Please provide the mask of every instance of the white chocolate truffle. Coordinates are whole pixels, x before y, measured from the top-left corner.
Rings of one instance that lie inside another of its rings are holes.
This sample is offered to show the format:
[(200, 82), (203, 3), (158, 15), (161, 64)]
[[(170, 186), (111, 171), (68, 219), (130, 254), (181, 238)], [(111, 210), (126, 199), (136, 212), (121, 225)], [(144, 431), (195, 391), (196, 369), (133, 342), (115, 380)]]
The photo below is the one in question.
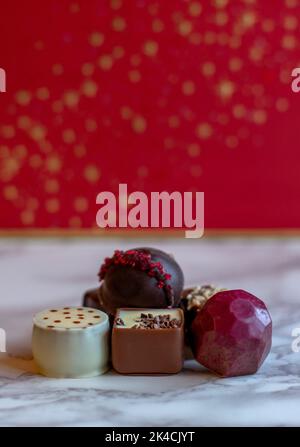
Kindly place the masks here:
[(50, 377), (72, 378), (91, 377), (103, 374), (109, 367), (109, 348), (110, 328), (108, 316), (103, 312), (92, 308), (74, 307), (66, 307), (62, 308), (54, 308), (43, 311), (35, 315), (33, 321), (33, 333), (32, 342), (33, 356), (41, 374)]

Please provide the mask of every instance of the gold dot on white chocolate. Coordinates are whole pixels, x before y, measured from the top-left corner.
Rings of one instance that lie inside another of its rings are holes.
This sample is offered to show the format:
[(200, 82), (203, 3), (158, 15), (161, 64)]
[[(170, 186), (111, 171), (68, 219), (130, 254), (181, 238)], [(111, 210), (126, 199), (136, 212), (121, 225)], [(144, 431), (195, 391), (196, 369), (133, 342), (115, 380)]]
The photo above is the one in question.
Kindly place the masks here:
[(34, 317), (34, 324), (40, 328), (52, 330), (74, 330), (91, 328), (104, 322), (100, 311), (91, 308), (67, 307), (62, 308), (51, 308), (38, 313)]

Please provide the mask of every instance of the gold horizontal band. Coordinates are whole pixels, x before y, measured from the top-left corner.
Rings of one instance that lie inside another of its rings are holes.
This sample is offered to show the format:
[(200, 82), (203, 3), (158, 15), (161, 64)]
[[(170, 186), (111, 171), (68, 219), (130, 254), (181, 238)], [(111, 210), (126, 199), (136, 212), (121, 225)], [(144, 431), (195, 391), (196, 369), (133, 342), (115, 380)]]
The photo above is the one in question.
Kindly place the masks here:
[[(115, 229), (104, 230), (99, 228), (83, 229), (74, 229), (62, 228), (44, 229), (40, 228), (34, 229), (0, 229), (0, 238), (15, 238), (17, 237), (24, 238), (28, 237), (35, 238), (61, 237), (66, 238), (78, 237), (83, 238), (118, 238), (122, 237), (131, 239), (134, 238), (169, 238), (184, 239), (184, 229), (164, 229), (166, 230), (159, 229), (155, 230), (151, 229), (145, 229), (135, 230), (131, 229), (125, 230)], [(300, 237), (300, 228), (286, 229), (269, 228), (263, 229), (209, 229), (205, 230), (203, 238), (226, 237)]]

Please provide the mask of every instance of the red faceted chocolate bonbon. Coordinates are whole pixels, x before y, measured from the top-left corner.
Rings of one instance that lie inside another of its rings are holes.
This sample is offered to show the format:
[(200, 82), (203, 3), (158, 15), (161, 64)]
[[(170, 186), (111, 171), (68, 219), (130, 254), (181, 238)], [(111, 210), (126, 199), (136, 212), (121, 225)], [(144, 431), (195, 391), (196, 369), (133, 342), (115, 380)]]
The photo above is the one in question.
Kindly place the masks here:
[(201, 364), (221, 376), (226, 377), (253, 374), (258, 370), (270, 351), (272, 340), (272, 323), (270, 315), (263, 301), (243, 290), (220, 291), (207, 301), (203, 308), (198, 312), (191, 325), (191, 344), (195, 358)]

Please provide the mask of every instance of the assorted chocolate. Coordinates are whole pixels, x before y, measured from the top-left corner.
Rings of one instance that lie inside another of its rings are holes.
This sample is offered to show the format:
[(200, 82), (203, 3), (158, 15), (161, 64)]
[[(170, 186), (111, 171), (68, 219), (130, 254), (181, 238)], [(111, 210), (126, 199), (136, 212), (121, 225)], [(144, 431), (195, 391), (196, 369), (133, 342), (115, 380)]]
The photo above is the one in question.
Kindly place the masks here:
[(191, 325), (191, 343), (195, 358), (201, 364), (217, 374), (224, 377), (245, 375), (255, 373), (260, 367), (270, 351), (272, 342), (272, 323), (270, 315), (264, 303), (252, 294), (242, 290), (228, 290), (216, 294), (210, 298), (202, 309), (198, 312)]
[(100, 305), (107, 313), (115, 315), (118, 308), (124, 307), (147, 308), (167, 308), (178, 307), (180, 303), (184, 280), (183, 273), (179, 265), (172, 256), (158, 249), (144, 247), (124, 251), (116, 250), (111, 258), (106, 258), (99, 271), (99, 278), (101, 282), (99, 293), (99, 299)]
[(112, 332), (112, 363), (115, 370), (122, 374), (172, 374), (180, 372), (183, 366), (184, 316), (182, 310), (178, 308), (174, 309), (134, 309), (128, 308), (118, 310)]
[(83, 307), (52, 309), (39, 313), (34, 317), (33, 340), (33, 355), (41, 373), (51, 377), (88, 377), (104, 373), (109, 368), (111, 351), (112, 367), (121, 374), (173, 374), (181, 371), (184, 359), (184, 347), (192, 350), (193, 356), (199, 363), (218, 375), (225, 377), (255, 373), (268, 355), (272, 341), (272, 321), (265, 304), (258, 298), (243, 290), (226, 290), (209, 285), (189, 287), (183, 290), (184, 278), (181, 268), (172, 256), (158, 249), (143, 247), (125, 251), (117, 250), (102, 263), (98, 274), (101, 285), (84, 293)]
[(96, 309), (88, 308), (65, 307), (45, 310), (35, 315), (33, 321), (33, 325), (32, 348), (35, 361), (41, 374), (49, 377), (62, 378), (77, 378), (97, 376), (106, 372), (109, 368), (109, 353), (110, 327), (107, 314)]

